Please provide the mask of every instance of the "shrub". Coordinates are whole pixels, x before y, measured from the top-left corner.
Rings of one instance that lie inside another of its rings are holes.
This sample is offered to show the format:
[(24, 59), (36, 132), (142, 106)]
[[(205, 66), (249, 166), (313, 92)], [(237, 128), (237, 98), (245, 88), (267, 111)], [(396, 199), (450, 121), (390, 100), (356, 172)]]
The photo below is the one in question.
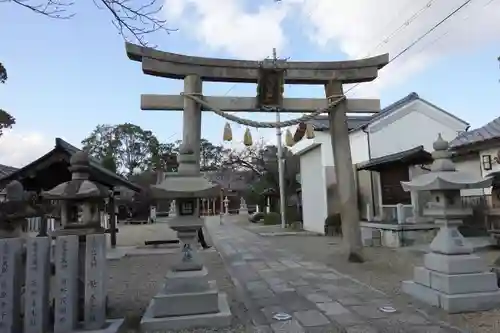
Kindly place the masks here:
[(264, 219), (264, 213), (262, 212), (258, 212), (251, 215), (250, 214), (249, 220), (250, 222), (255, 223), (259, 222)]
[(325, 220), (325, 234), (328, 235), (334, 235), (332, 234), (341, 235), (342, 231), (341, 224), (342, 226), (341, 215), (338, 213), (334, 214), (332, 214), (328, 216)]
[(264, 225), (277, 225), (281, 223), (280, 218), (281, 218), (279, 213), (273, 212), (269, 212), (264, 215)]

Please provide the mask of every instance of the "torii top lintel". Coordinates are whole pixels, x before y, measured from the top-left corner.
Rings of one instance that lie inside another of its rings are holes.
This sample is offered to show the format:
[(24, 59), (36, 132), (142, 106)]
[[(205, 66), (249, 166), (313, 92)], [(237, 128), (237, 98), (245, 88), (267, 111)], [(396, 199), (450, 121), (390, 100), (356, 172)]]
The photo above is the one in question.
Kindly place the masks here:
[[(175, 79), (182, 79), (188, 75), (195, 74), (201, 77), (204, 81), (225, 82), (257, 83), (261, 62), (255, 61), (198, 57), (160, 51), (130, 43), (126, 43), (126, 51), (129, 59), (141, 62), (144, 74)], [(333, 80), (349, 83), (368, 82), (374, 80), (378, 74), (378, 70), (389, 63), (389, 54), (384, 54), (377, 56), (358, 60), (325, 62), (313, 62), (281, 61), (279, 65), (286, 69), (285, 80), (286, 84), (324, 84)]]

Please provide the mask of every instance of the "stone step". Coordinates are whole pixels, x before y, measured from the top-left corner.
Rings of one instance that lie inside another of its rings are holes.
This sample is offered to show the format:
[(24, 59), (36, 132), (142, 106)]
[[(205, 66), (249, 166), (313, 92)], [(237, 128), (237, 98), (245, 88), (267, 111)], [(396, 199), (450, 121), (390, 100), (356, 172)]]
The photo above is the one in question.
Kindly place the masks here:
[(465, 274), (455, 274), (451, 275), (429, 270), (424, 267), (414, 267), (414, 281), (417, 283), (446, 294), (453, 294), (474, 293), (498, 291), (496, 274), (492, 272), (488, 272)]
[(215, 313), (219, 312), (218, 303), (218, 290), (213, 287), (206, 291), (198, 292), (171, 294), (173, 293), (167, 294), (160, 293), (153, 297), (154, 302), (155, 304), (152, 310), (154, 317), (179, 316), (203, 314)]
[(218, 296), (218, 307), (219, 311), (215, 313), (194, 315), (165, 317), (157, 318), (153, 316), (153, 309), (155, 306), (155, 299), (153, 299), (142, 317), (140, 325), (142, 333), (165, 332), (169, 330), (179, 330), (200, 327), (210, 327), (210, 329), (228, 327), (231, 323), (231, 311), (227, 299), (227, 295), (221, 292)]
[(457, 274), (480, 273), (488, 270), (486, 264), (479, 256), (472, 254), (448, 255), (433, 252), (425, 254), (424, 258), (424, 266), (430, 270), (447, 274)]
[(449, 295), (412, 281), (402, 281), (402, 291), (421, 301), (443, 309), (449, 313), (459, 313), (466, 312), (487, 311), (500, 306), (500, 291), (486, 292), (479, 293), (457, 294)]

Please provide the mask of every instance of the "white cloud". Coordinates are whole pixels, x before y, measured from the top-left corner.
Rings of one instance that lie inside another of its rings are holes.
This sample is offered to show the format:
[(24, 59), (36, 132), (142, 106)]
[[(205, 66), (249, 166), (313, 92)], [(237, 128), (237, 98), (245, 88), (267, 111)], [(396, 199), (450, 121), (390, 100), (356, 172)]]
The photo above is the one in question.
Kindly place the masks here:
[[(432, 0), (349, 0), (283, 0), (279, 2), (272, 0), (260, 0), (258, 9), (250, 8), (248, 4), (258, 0), (165, 0), (165, 9), (169, 19), (177, 21), (181, 28), (190, 32), (201, 42), (211, 48), (223, 51), (240, 58), (261, 59), (268, 56), (273, 47), (283, 50), (287, 43), (297, 42), (301, 36), (287, 36), (284, 29), (285, 18), (290, 15), (302, 15), (303, 20), (295, 20), (292, 24), (300, 24), (307, 37), (319, 47), (329, 48), (334, 43), (351, 59), (356, 59), (388, 52), (393, 57), (464, 2), (464, 0), (448, 0), (444, 1)], [(468, 51), (500, 39), (500, 1), (492, 0), (475, 0), (446, 22), (397, 60), (381, 71), (380, 76), (373, 84), (364, 84), (355, 90), (357, 95), (376, 96), (380, 88), (398, 84), (430, 66), (434, 62), (451, 53)]]
[(255, 10), (249, 11), (248, 4), (256, 0), (165, 0), (165, 12), (168, 19), (180, 25), (182, 30), (192, 34), (200, 41), (214, 50), (227, 52), (232, 56), (239, 58), (257, 59), (259, 60), (271, 55), (272, 47), (282, 50), (285, 44), (285, 36), (281, 24), (287, 14), (288, 5), (283, 6), (272, 0), (266, 1)]
[[(356, 59), (388, 52), (391, 57), (395, 56), (464, 2), (464, 0), (431, 1), (427, 0), (398, 1), (392, 0), (359, 0), (343, 1), (321, 0), (299, 0), (302, 12), (306, 14), (305, 20), (309, 30), (309, 38), (319, 46), (326, 46), (330, 43), (336, 43), (349, 58)], [(450, 53), (468, 51), (474, 48), (500, 39), (500, 1), (490, 0), (475, 0), (465, 7), (382, 71), (379, 78), (373, 84), (365, 84), (356, 91), (364, 95), (377, 95), (380, 88), (400, 83)]]
[(54, 146), (54, 140), (38, 132), (19, 131), (14, 129), (12, 130), (4, 131), (4, 134), (0, 138), (0, 164), (16, 167), (21, 167), (40, 157), (51, 150)]

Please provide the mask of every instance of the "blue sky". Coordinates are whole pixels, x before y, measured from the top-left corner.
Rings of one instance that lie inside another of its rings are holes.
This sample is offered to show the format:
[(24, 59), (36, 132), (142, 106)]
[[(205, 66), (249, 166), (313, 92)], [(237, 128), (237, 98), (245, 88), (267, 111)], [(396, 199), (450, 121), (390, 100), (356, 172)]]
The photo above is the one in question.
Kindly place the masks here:
[[(162, 140), (168, 141), (180, 138), (181, 112), (163, 112), (141, 111), (139, 107), (140, 93), (181, 93), (182, 81), (150, 77), (143, 74), (139, 63), (130, 61), (125, 54), (124, 42), (111, 23), (108, 12), (96, 9), (92, 0), (82, 0), (71, 9), (78, 14), (70, 20), (55, 20), (38, 15), (12, 3), (0, 3), (0, 61), (6, 66), (9, 76), (7, 84), (0, 87), (0, 107), (10, 112), (18, 120), (11, 138), (0, 150), (0, 164), (22, 164), (52, 145), (55, 137), (61, 137), (76, 145), (98, 124), (114, 124), (130, 122), (151, 130)], [(471, 123), (472, 127), (480, 126), (499, 115), (500, 99), (499, 88), (500, 71), (497, 58), (500, 54), (499, 39), (492, 38), (473, 43), (470, 47), (456, 48), (423, 42), (424, 50), (415, 57), (426, 53), (429, 58), (434, 57), (418, 70), (404, 71), (405, 62), (411, 62), (411, 53), (383, 69), (394, 83), (385, 84), (376, 90), (384, 106), (415, 91), (422, 97)], [(331, 38), (325, 45), (319, 45), (312, 40), (305, 20), (298, 19), (297, 12), (289, 11), (279, 23), (286, 40), (278, 54), (297, 60), (340, 60), (349, 58), (349, 52), (345, 52), (347, 37)], [(192, 28), (187, 28), (183, 16), (179, 15), (170, 25), (180, 27), (180, 31), (169, 34), (159, 32), (147, 38), (160, 49), (180, 53), (218, 57), (241, 57), (245, 50), (236, 55), (219, 43), (215, 47)], [(231, 88), (229, 95), (252, 96), (255, 92), (254, 85), (204, 84), (204, 94), (223, 95)], [(224, 120), (208, 112), (203, 115), (203, 136), (216, 143), (221, 143)], [(323, 97), (322, 87), (287, 87), (286, 96)], [(252, 1), (252, 6), (242, 6), (239, 14), (256, 12), (261, 4), (271, 0)], [(18, 146), (14, 140), (37, 133), (36, 140), (45, 140), (43, 144), (20, 140)], [(422, 33), (438, 18), (446, 13), (445, 9), (426, 24), (419, 28)], [(500, 36), (498, 23), (488, 27), (496, 30), (494, 35)], [(253, 119), (270, 119), (260, 115), (247, 115)], [(398, 69), (409, 73), (398, 79)], [(238, 135), (244, 128), (232, 125)], [(394, 48), (405, 46), (404, 38)], [(254, 136), (262, 135), (263, 131), (253, 130)], [(439, 54), (430, 51), (443, 48)]]

